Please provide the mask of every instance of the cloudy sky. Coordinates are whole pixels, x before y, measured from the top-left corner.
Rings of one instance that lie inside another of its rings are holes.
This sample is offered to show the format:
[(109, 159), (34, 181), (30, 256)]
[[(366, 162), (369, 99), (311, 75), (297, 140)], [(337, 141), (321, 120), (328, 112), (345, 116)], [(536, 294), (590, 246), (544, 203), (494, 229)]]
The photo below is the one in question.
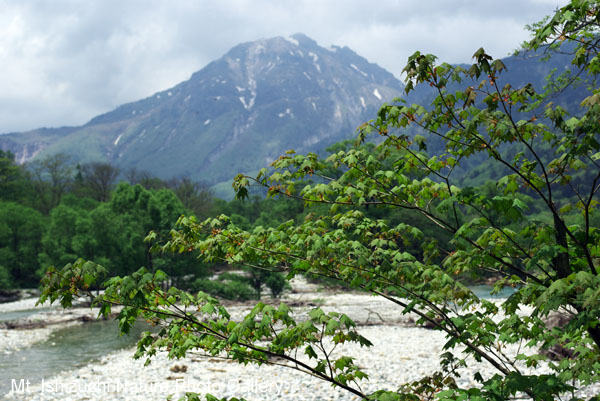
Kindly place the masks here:
[(447, 62), (468, 62), (476, 49), (482, 46), (495, 57), (504, 57), (529, 36), (523, 26), (550, 14), (567, 0), (216, 0), (106, 0), (90, 1), (68, 0), (0, 0), (0, 133), (46, 127), (83, 124), (96, 115), (110, 110), (123, 103), (140, 99), (188, 79), (192, 73), (225, 54), (230, 48), (241, 42), (302, 32), (316, 40), (322, 46), (336, 45), (349, 47), (361, 55), (387, 69), (398, 77), (408, 56), (416, 50), (435, 54)]

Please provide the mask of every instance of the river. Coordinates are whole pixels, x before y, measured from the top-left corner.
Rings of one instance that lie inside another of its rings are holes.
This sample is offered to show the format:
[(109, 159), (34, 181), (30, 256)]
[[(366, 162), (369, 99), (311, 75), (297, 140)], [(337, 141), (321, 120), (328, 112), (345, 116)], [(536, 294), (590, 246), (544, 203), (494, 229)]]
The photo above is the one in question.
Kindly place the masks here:
[[(48, 379), (59, 372), (83, 366), (102, 357), (110, 352), (132, 346), (136, 343), (142, 331), (148, 330), (148, 326), (141, 323), (135, 325), (129, 335), (119, 336), (117, 321), (107, 320), (80, 324), (55, 330), (48, 339), (10, 354), (0, 354), (0, 396), (5, 394), (11, 390), (12, 379), (19, 380), (26, 377), (33, 383), (39, 383), (42, 378)], [(4, 316), (2, 312), (0, 319)]]

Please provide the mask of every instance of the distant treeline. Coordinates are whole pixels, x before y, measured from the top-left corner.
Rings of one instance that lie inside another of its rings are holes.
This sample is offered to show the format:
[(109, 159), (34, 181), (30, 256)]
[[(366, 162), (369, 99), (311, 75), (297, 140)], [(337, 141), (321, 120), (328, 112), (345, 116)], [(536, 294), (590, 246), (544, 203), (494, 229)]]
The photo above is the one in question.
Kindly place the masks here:
[[(260, 296), (264, 284), (276, 296), (286, 287), (283, 274), (233, 266), (200, 264), (194, 253), (164, 254), (150, 252), (151, 245), (143, 240), (153, 230), (159, 241), (164, 240), (181, 215), (194, 215), (200, 220), (222, 214), (228, 215), (237, 226), (248, 231), (258, 226), (273, 227), (289, 220), (300, 222), (308, 215), (326, 214), (329, 206), (317, 203), (309, 206), (289, 197), (269, 199), (256, 195), (245, 201), (225, 201), (214, 197), (205, 185), (185, 177), (163, 180), (142, 171), (135, 170), (121, 171), (116, 167), (106, 163), (73, 164), (67, 155), (58, 154), (23, 165), (16, 164), (10, 152), (0, 150), (0, 288), (36, 287), (48, 266), (62, 267), (80, 257), (106, 266), (110, 276), (129, 274), (143, 266), (151, 270), (161, 269), (169, 275), (172, 283), (184, 289), (203, 290), (223, 297), (243, 299)], [(390, 226), (407, 222), (418, 226), (427, 236), (437, 239), (440, 258), (454, 249), (449, 235), (427, 219), (398, 208), (365, 206), (362, 211), (372, 218), (385, 219)], [(491, 196), (498, 191), (491, 171), (476, 177), (467, 175), (463, 179), (473, 193)], [(538, 205), (528, 196), (522, 193), (519, 200), (540, 220), (547, 220), (551, 217), (538, 212)], [(246, 270), (244, 275), (228, 273), (216, 277), (215, 272), (225, 269)], [(350, 143), (346, 141), (333, 146), (326, 151), (335, 152), (348, 148)], [(341, 172), (333, 169), (325, 175), (336, 178)], [(374, 144), (364, 144), (376, 156)], [(403, 244), (407, 248), (418, 250), (417, 244)], [(502, 224), (503, 216), (490, 216)], [(484, 170), (485, 160), (477, 171)], [(595, 225), (599, 216), (593, 216)]]
[(152, 270), (161, 269), (169, 274), (173, 282), (183, 287), (201, 289), (232, 298), (248, 298), (260, 295), (261, 285), (266, 284), (276, 296), (284, 287), (284, 277), (278, 273), (248, 271), (245, 275), (226, 275), (214, 282), (207, 279), (218, 267), (198, 263), (193, 253), (167, 255), (149, 252), (151, 245), (143, 241), (150, 231), (156, 232), (159, 238), (165, 238), (181, 215), (194, 215), (201, 219), (224, 213), (230, 215), (241, 226), (249, 228), (256, 224), (271, 225), (293, 218), (304, 209), (297, 202), (254, 199), (249, 202), (232, 201), (228, 202), (214, 198), (207, 187), (186, 177), (163, 180), (144, 172), (134, 170), (122, 171), (107, 163), (74, 164), (67, 155), (58, 154), (23, 165), (16, 164), (12, 153), (0, 150), (0, 288), (37, 287), (41, 276), (49, 265), (61, 267), (82, 257), (108, 267), (110, 276), (129, 274), (143, 266)]

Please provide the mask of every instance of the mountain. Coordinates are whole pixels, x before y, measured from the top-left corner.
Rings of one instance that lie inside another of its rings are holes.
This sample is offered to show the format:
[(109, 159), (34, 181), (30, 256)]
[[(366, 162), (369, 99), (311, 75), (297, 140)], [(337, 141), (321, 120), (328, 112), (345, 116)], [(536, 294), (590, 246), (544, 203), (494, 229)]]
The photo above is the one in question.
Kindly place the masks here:
[[(561, 47), (560, 51), (549, 54), (542, 50), (536, 53), (531, 51), (501, 59), (506, 68), (495, 81), (501, 90), (508, 82), (514, 88), (522, 88), (528, 84), (532, 85), (539, 94), (544, 93), (547, 85), (547, 79), (550, 74), (555, 78), (569, 70), (573, 77), (578, 76), (581, 81), (572, 82), (568, 87), (558, 91), (554, 87), (551, 95), (532, 110), (523, 112), (512, 110), (512, 116), (517, 121), (535, 116), (540, 123), (552, 124), (544, 117), (546, 106), (550, 101), (555, 106), (562, 106), (570, 115), (579, 116), (584, 110), (581, 106), (581, 101), (587, 96), (591, 94), (590, 87), (596, 87), (585, 74), (579, 74), (576, 68), (571, 63), (574, 50), (574, 45), (566, 44)], [(494, 181), (509, 173), (508, 169), (502, 169), (494, 161), (489, 159), (487, 152), (482, 152), (462, 161), (453, 173), (454, 178), (464, 186), (479, 186), (490, 180)], [(426, 107), (430, 106), (437, 95), (435, 88), (424, 85), (418, 85), (414, 90), (404, 97), (407, 104), (420, 104)], [(445, 143), (440, 137), (432, 136), (412, 126), (403, 132), (410, 135), (418, 133), (428, 137), (427, 150), (429, 154), (440, 154), (445, 153)], [(479, 87), (481, 81), (489, 79), (485, 74), (476, 79), (465, 78), (459, 83), (449, 83), (446, 88), (448, 93), (463, 90), (469, 86)], [(538, 156), (547, 161), (552, 160), (555, 156), (553, 148), (546, 143), (538, 146)], [(522, 148), (517, 144), (506, 144), (500, 148), (501, 152), (514, 155), (521, 151), (528, 152), (527, 148)], [(474, 104), (479, 107), (485, 107), (483, 100), (484, 96), (480, 94)], [(471, 65), (461, 64), (462, 69), (469, 70)]]
[(147, 171), (161, 178), (183, 175), (214, 185), (229, 185), (233, 176), (239, 172), (251, 173), (266, 165), (288, 149), (304, 152), (321, 149), (330, 144), (353, 136), (357, 125), (373, 117), (381, 104), (401, 94), (403, 86), (392, 74), (365, 59), (346, 47), (323, 48), (302, 33), (287, 38), (279, 37), (240, 44), (223, 56), (192, 75), (189, 80), (142, 100), (123, 105), (110, 112), (97, 116), (81, 127), (44, 128), (22, 133), (0, 135), (0, 148), (12, 151), (19, 162), (60, 152), (69, 153), (79, 162), (106, 161), (125, 169), (133, 167)]
[[(531, 83), (538, 93), (542, 93), (547, 82), (548, 75), (552, 74), (556, 77), (568, 69), (576, 76), (578, 71), (571, 65), (572, 54), (575, 48), (570, 45), (564, 45), (559, 52), (548, 54), (543, 50), (536, 52), (528, 51), (516, 56), (510, 56), (501, 59), (507, 69), (502, 71), (498, 79), (498, 83), (501, 89), (506, 83), (510, 83), (513, 88), (523, 87)], [(582, 99), (582, 91), (585, 91), (585, 83), (571, 85), (567, 88), (553, 96), (550, 100), (574, 113), (579, 112), (579, 104)], [(417, 85), (409, 95), (403, 96), (409, 104), (416, 103), (424, 105), (429, 105), (437, 95), (435, 89), (425, 85)], [(448, 83), (447, 92), (462, 90), (469, 85), (478, 86), (481, 81), (488, 79), (484, 74), (478, 78), (471, 80), (465, 79), (460, 83)], [(471, 64), (459, 64), (464, 70), (470, 70)], [(585, 76), (581, 77), (585, 80)]]

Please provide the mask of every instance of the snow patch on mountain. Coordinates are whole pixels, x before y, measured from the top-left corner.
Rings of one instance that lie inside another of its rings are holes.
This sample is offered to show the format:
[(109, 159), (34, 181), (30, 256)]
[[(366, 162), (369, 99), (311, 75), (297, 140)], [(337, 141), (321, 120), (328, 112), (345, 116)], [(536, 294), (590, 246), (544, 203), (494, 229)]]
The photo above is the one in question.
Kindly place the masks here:
[(361, 74), (366, 77), (368, 77), (368, 74), (359, 69), (356, 65), (351, 63), (350, 66)]
[(334, 116), (333, 114), (333, 116), (335, 121), (340, 122), (343, 120), (343, 116), (341, 107), (339, 103), (338, 102), (335, 106)]
[(283, 39), (295, 45), (295, 46), (299, 46), (299, 41), (292, 37), (287, 36), (289, 37), (284, 37)]
[(319, 59), (318, 55), (313, 52), (308, 52), (308, 54), (313, 60), (313, 64), (318, 71), (321, 72), (321, 70), (320, 66), (317, 62)]
[(265, 72), (265, 74), (269, 72), (274, 68), (276, 64), (270, 61), (267, 64), (266, 68), (264, 74)]
[(279, 113), (278, 116), (280, 118), (282, 118), (288, 115), (292, 118), (294, 117), (293, 113), (292, 113), (290, 108), (286, 108), (286, 109), (284, 113)]
[(253, 78), (249, 78), (248, 83), (249, 88), (250, 92), (250, 98), (247, 109), (249, 109), (253, 107), (256, 97), (256, 82)]

